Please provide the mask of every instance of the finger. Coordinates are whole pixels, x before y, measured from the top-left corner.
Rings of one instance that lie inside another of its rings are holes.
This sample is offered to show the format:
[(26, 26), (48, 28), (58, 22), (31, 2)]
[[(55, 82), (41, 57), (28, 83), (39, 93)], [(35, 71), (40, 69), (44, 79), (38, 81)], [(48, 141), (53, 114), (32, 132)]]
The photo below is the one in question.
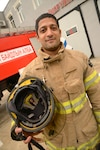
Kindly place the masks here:
[(22, 132), (22, 128), (17, 127), (15, 128), (15, 132), (18, 136), (18, 133), (21, 133)]
[(31, 136), (28, 136), (26, 140), (24, 140), (24, 143), (27, 144), (31, 141), (32, 137), (31, 139)]

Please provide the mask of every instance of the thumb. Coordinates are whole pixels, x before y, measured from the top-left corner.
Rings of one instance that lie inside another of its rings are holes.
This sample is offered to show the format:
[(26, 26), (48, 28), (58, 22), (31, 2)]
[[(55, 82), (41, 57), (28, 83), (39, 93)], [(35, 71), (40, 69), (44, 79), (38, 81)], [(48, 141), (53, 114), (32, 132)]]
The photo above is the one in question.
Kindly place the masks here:
[(22, 128), (17, 127), (15, 128), (15, 132), (18, 136), (18, 133), (21, 133), (22, 132)]

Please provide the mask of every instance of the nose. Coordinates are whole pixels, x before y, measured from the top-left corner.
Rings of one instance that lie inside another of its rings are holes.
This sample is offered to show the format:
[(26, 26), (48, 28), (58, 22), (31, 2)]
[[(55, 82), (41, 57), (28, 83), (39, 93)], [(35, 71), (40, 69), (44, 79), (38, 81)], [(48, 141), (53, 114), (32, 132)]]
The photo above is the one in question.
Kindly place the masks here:
[(47, 30), (47, 36), (52, 36), (53, 34), (52, 30), (49, 28)]

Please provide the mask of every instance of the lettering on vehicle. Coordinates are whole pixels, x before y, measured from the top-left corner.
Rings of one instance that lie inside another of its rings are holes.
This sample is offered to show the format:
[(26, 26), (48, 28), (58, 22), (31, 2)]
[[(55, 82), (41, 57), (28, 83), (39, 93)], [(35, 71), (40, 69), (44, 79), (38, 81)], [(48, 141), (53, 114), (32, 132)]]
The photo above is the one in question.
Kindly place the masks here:
[(2, 52), (0, 52), (0, 63), (3, 63), (17, 58), (30, 54), (34, 52), (34, 50), (33, 50), (31, 45), (26, 45), (28, 46), (24, 46), (17, 48)]

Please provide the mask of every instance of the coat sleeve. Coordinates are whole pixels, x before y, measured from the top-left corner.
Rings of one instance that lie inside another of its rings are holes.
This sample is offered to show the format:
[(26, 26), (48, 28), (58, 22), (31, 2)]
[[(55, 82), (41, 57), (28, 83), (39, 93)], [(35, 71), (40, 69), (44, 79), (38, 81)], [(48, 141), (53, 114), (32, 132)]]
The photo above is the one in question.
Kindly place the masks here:
[(84, 83), (86, 92), (92, 107), (93, 111), (94, 114), (98, 124), (100, 124), (100, 77), (99, 73), (95, 70), (91, 62), (89, 61), (91, 60), (86, 59), (86, 68), (84, 74)]

